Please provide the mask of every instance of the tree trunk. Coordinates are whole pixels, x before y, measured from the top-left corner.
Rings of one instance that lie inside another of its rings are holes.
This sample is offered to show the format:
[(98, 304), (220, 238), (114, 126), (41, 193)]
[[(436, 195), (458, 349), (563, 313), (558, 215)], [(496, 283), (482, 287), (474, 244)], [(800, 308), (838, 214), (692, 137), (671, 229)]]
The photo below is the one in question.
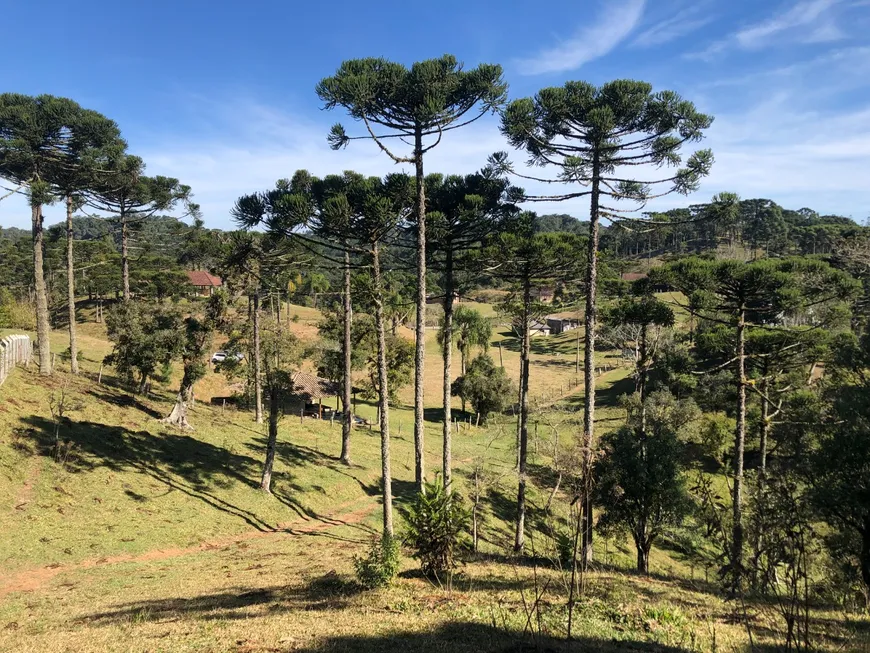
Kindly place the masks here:
[(123, 299), (125, 302), (131, 299), (129, 271), (129, 253), (128, 248), (129, 242), (128, 225), (126, 216), (122, 208), (121, 217), (121, 253), (122, 269)]
[[(769, 391), (769, 382), (766, 377), (761, 382), (761, 389), (762, 395), (761, 400), (760, 439), (760, 460), (759, 481), (762, 489), (765, 482), (767, 462), (768, 437), (770, 426), (770, 405), (767, 399)], [(765, 376), (767, 371), (765, 369)]]
[(443, 482), (445, 490), (449, 492), (452, 478), (452, 458), (451, 441), (452, 419), (452, 396), (451, 392), (452, 376), (453, 314), (453, 252), (451, 247), (448, 243), (445, 265), (445, 285), (443, 341), (442, 346), (443, 360)]
[(645, 575), (649, 575), (649, 557), (651, 545), (643, 539), (639, 539), (635, 538), (637, 553), (637, 571)]
[(51, 375), (52, 371), (50, 344), (50, 334), (49, 313), (46, 287), (43, 264), (43, 223), (42, 206), (37, 204), (32, 206), (32, 226), (33, 260), (37, 323), (37, 338), (39, 353), (39, 374), (44, 375)]
[(638, 388), (641, 404), (641, 432), (643, 437), (645, 437), (646, 431), (646, 408), (645, 401), (647, 392), (646, 388), (649, 362), (647, 360), (648, 351), (647, 338), (648, 325), (644, 323), (641, 327), (640, 356), (640, 366), (638, 382)]
[(72, 374), (77, 375), (79, 371), (77, 357), (78, 353), (76, 335), (76, 314), (75, 293), (73, 227), (73, 198), (69, 195), (66, 199), (66, 220), (67, 240), (66, 244), (67, 272), (67, 285), (68, 307), (70, 354), (71, 358), (70, 367)]
[(418, 489), (422, 492), (425, 476), (424, 453), (424, 373), (425, 351), (426, 270), (425, 194), (423, 159), (422, 130), (418, 126), (415, 135), (416, 208), (417, 226), (417, 287), (416, 310), (415, 374), (414, 405), (415, 479)]
[(860, 562), (862, 578), (867, 590), (870, 590), (870, 515), (864, 517), (863, 528), (861, 529), (862, 547), (859, 560)]
[(279, 393), (272, 387), (269, 396), (269, 409), (268, 436), (265, 462), (261, 482), (260, 489), (265, 492), (271, 494), (271, 481), (276, 449), (278, 425), (278, 420), (280, 409), (280, 400)]
[(259, 290), (252, 295), (252, 315), (253, 337), (254, 377), (255, 401), (255, 421), (259, 424), (263, 423), (262, 395), (261, 361), (260, 340), (260, 313)]
[(344, 418), (342, 426), (342, 442), (340, 460), (343, 464), (351, 465), (350, 446), (351, 431), (353, 427), (351, 402), (352, 388), (352, 315), (350, 254), (345, 251), (344, 260), (343, 327), (343, 342), (342, 346), (343, 360), (342, 398)]
[(479, 503), (475, 502), (472, 507), (472, 544), (473, 552), (476, 553), (478, 552), (478, 504)]
[(186, 370), (179, 391), (177, 395), (176, 402), (170, 414), (161, 421), (168, 424), (173, 425), (181, 429), (192, 430), (191, 426), (187, 420), (187, 411), (192, 402), (193, 396), (193, 385), (190, 381)]
[(374, 291), (375, 323), (377, 335), (378, 375), (379, 395), (379, 417), (381, 437), (382, 481), (383, 505), (383, 533), (391, 537), (394, 533), (393, 522), (389, 427), (389, 396), (386, 351), (386, 344), (381, 276), (378, 243), (372, 245), (372, 267)]
[[(460, 360), (461, 376), (465, 377), (467, 369), (467, 352), (466, 347), (458, 347), (460, 355)], [(466, 399), (463, 397), (461, 397), (461, 409), (464, 414), (466, 411)], [(500, 359), (501, 361), (501, 348), (499, 342)], [(451, 316), (452, 319), (452, 313)]]
[(734, 460), (733, 510), (732, 545), (731, 563), (732, 569), (732, 592), (736, 595), (739, 591), (742, 573), (744, 537), (742, 504), (743, 496), (744, 456), (746, 424), (746, 389), (745, 366), (745, 309), (742, 305), (739, 310), (737, 326), (737, 356), (736, 379), (738, 387), (737, 421), (736, 426)]
[(518, 552), (522, 552), (524, 545), (524, 528), (526, 512), (526, 486), (528, 438), (528, 405), (530, 330), (530, 305), (531, 301), (530, 280), (526, 279), (524, 283), (522, 320), (523, 324), (521, 359), (519, 438), (518, 471), (517, 517), (514, 550)]
[(596, 293), (597, 289), (597, 254), (599, 235), (600, 168), (599, 153), (596, 148), (593, 156), (592, 183), (590, 213), (590, 222), (587, 255), (586, 286), (587, 295), (584, 320), (585, 328), (584, 374), (585, 394), (584, 400), (583, 463), (583, 516), (582, 559), (586, 565), (593, 560), (593, 520), (591, 495), (592, 481), (592, 453), (594, 442), (595, 380), (594, 374), (597, 315)]

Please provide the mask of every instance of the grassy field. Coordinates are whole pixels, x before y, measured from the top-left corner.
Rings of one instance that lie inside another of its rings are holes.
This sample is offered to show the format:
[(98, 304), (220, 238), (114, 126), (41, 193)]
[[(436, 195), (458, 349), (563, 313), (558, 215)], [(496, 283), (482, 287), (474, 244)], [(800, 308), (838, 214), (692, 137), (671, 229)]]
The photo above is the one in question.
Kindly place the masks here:
[[(326, 422), (288, 417), (281, 421), (273, 497), (257, 490), (265, 443), (265, 429), (248, 414), (208, 403), (228, 392), (223, 376), (212, 373), (197, 386), (198, 401), (190, 417), (196, 431), (181, 433), (157, 421), (170, 410), (174, 384), (141, 398), (120, 389), (108, 368), (98, 385), (99, 362), (110, 349), (99, 324), (82, 324), (79, 336), (85, 359), (78, 379), (62, 373), (43, 380), (31, 369), (18, 369), (0, 389), (0, 511), (4, 516), (0, 550), (0, 651), (587, 651), (724, 651), (748, 649), (747, 631), (737, 618), (743, 607), (723, 601), (705, 572), (667, 548), (654, 550), (650, 578), (631, 573), (634, 552), (627, 542), (596, 540), (597, 567), (588, 574), (575, 614), (575, 643), (563, 643), (567, 577), (552, 564), (553, 543), (540, 527), (563, 519), (569, 497), (558, 496), (552, 516), (543, 510), (555, 482), (547, 470), (555, 438), (567, 447), (577, 429), (582, 395), (574, 377), (575, 334), (534, 340), (531, 379), (536, 412), (532, 419), (529, 555), (523, 559), (510, 556), (515, 485), (515, 430), (509, 417), (483, 428), (465, 427), (453, 438), (459, 488), (467, 494), (471, 467), (481, 463), (489, 480), (483, 511), (481, 552), (467, 559), (450, 590), (419, 576), (414, 559), (405, 557), (399, 580), (388, 590), (361, 593), (353, 581), (352, 557), (362, 552), (379, 527), (379, 434), (374, 430), (355, 430), (350, 468), (338, 463), (340, 428)], [(399, 513), (413, 494), (413, 419), (409, 387), (392, 413), (393, 483)], [(869, 650), (870, 623), (820, 605), (813, 614), (819, 650)], [(601, 431), (617, 425), (620, 417), (617, 395), (631, 385), (624, 368), (615, 368), (599, 377)], [(763, 651), (781, 626), (771, 606), (750, 605), (755, 641)], [(427, 356), (427, 403), (437, 411), (441, 375), (440, 358), (431, 332)], [(440, 467), (441, 425), (427, 420), (427, 467)], [(519, 354), (509, 334), (498, 332), (505, 366), (515, 377)], [(309, 337), (317, 320), (316, 310), (299, 307), (294, 329)], [(56, 434), (66, 444), (61, 464), (50, 457)], [(55, 420), (49, 408), (63, 393), (66, 416)], [(52, 350), (65, 350), (64, 332), (56, 332)], [(359, 412), (373, 417), (373, 407), (361, 404)]]

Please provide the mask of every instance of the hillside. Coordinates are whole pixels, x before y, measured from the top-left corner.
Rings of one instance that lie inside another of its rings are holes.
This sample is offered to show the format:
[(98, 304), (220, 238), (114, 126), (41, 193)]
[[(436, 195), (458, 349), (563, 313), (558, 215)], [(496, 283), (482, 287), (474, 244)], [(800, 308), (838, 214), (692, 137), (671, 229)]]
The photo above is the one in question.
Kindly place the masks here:
[[(570, 648), (560, 642), (565, 623), (566, 575), (557, 568), (552, 540), (540, 530), (565, 518), (558, 506), (549, 517), (544, 508), (553, 486), (548, 463), (558, 437), (570, 440), (578, 425), (569, 379), (573, 376), (573, 340), (535, 339), (533, 385), (557, 404), (536, 416), (531, 499), (534, 530), (529, 558), (509, 556), (514, 489), (514, 426), (509, 417), (486, 428), (465, 427), (453, 440), (460, 489), (467, 495), (472, 467), (483, 464), (490, 484), (482, 502), (482, 552), (468, 557), (450, 591), (419, 576), (415, 560), (405, 557), (399, 581), (388, 590), (360, 593), (353, 581), (352, 557), (362, 552), (379, 525), (379, 439), (376, 431), (354, 431), (351, 468), (337, 463), (340, 429), (325, 422), (288, 416), (281, 422), (273, 497), (257, 491), (265, 433), (247, 414), (209, 402), (227, 392), (222, 376), (211, 374), (201, 384), (191, 419), (196, 431), (183, 433), (166, 428), (157, 419), (169, 411), (172, 387), (158, 389), (146, 399), (119, 389), (107, 368), (98, 385), (99, 360), (110, 349), (97, 324), (83, 327), (84, 375), (41, 378), (32, 370), (18, 369), (0, 390), (0, 498), (8, 536), (0, 540), (0, 650), (151, 651), (361, 651), (600, 650), (699, 651), (743, 649), (747, 631), (734, 618), (740, 607), (723, 601), (712, 583), (715, 572), (692, 567), (680, 554), (664, 549), (653, 551), (651, 578), (631, 573), (634, 552), (628, 541), (597, 540), (598, 566), (588, 574), (574, 617), (579, 642)], [(393, 412), (393, 483), (400, 511), (413, 492), (412, 412), (405, 406)], [(867, 621), (851, 621), (823, 607), (814, 616), (831, 637), (818, 643), (826, 650), (866, 650)], [(617, 369), (601, 377), (603, 424), (619, 416), (613, 396), (625, 371)], [(427, 422), (427, 462), (431, 469), (440, 465), (440, 424)], [(759, 638), (778, 626), (774, 609), (750, 605)], [(433, 345), (427, 370), (432, 398), (441, 372)], [(49, 454), (56, 433), (67, 443), (59, 464)], [(64, 418), (52, 420), (50, 404), (64, 394)], [(294, 327), (304, 332), (318, 316), (306, 313)], [(511, 368), (517, 355), (504, 340), (505, 367)], [(372, 407), (362, 405), (359, 411), (373, 417)]]

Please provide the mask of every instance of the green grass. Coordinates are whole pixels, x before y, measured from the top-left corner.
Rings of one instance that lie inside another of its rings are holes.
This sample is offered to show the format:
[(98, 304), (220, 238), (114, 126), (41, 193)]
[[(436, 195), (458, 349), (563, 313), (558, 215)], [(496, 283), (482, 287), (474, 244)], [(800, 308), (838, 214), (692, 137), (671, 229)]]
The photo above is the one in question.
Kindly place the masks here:
[[(39, 378), (34, 367), (17, 370), (0, 389), (0, 509), (4, 516), (0, 550), (0, 651), (446, 651), (517, 650), (518, 641), (553, 651), (564, 649), (566, 579), (551, 563), (553, 545), (541, 527), (564, 520), (570, 496), (560, 495), (550, 518), (542, 510), (556, 480), (549, 470), (555, 439), (567, 450), (580, 431), (582, 395), (573, 384), (573, 334), (534, 341), (531, 375), (534, 407), (531, 424), (528, 559), (510, 556), (516, 487), (514, 423), (509, 416), (482, 428), (464, 427), (453, 437), (457, 488), (467, 495), (471, 467), (482, 460), (491, 486), (482, 505), (482, 555), (468, 557), (450, 592), (418, 576), (413, 559), (404, 558), (402, 575), (389, 590), (361, 594), (353, 583), (352, 559), (379, 528), (379, 433), (368, 429), (354, 431), (351, 468), (338, 463), (340, 428), (327, 422), (287, 416), (281, 423), (272, 497), (257, 490), (264, 450), (264, 428), (245, 413), (207, 403), (227, 392), (221, 375), (209, 375), (196, 390), (200, 399), (190, 417), (196, 431), (183, 433), (163, 426), (157, 419), (170, 411), (173, 384), (146, 398), (129, 396), (106, 369), (103, 386), (95, 383), (100, 361), (110, 348), (97, 324), (81, 326), (83, 375)], [(734, 617), (735, 606), (723, 601), (699, 568), (665, 548), (654, 549), (649, 579), (630, 573), (635, 554), (628, 542), (596, 539), (596, 559), (603, 565), (589, 575), (575, 618), (576, 650), (710, 651), (743, 649), (747, 633)], [(413, 415), (404, 390), (405, 405), (391, 408), (393, 479), (398, 513), (413, 493)], [(815, 613), (817, 629), (830, 631), (817, 642), (822, 650), (861, 650), (869, 625), (865, 619), (847, 627), (844, 616), (824, 607)], [(619, 425), (622, 415), (617, 396), (633, 385), (625, 368), (614, 368), (599, 377), (599, 433)], [(59, 425), (60, 439), (73, 443), (62, 465), (51, 458), (55, 424), (48, 403), (62, 392), (68, 397), (68, 412)], [(440, 364), (432, 333), (427, 356), (427, 394), (431, 407), (438, 405)], [(427, 467), (433, 471), (441, 466), (441, 424), (426, 421)], [(758, 632), (778, 625), (771, 610), (751, 606)], [(526, 607), (544, 586), (540, 614), (527, 629)], [(519, 354), (499, 335), (508, 371), (515, 368)], [(297, 323), (311, 329), (318, 316), (308, 309)], [(53, 333), (53, 352), (65, 349), (63, 332)], [(374, 407), (360, 403), (359, 412), (374, 418)]]

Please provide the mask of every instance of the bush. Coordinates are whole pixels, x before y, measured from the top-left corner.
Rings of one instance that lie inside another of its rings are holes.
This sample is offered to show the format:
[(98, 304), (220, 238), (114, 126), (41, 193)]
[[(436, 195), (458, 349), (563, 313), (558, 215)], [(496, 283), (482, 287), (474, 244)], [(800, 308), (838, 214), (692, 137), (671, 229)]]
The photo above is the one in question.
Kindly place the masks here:
[(375, 589), (388, 586), (398, 573), (400, 562), (399, 543), (386, 533), (379, 537), (373, 537), (368, 550), (365, 556), (354, 556), (353, 560), (357, 579), (360, 585), (367, 589)]
[(508, 377), (503, 367), (496, 367), (493, 360), (487, 354), (481, 354), (470, 363), (465, 375), (460, 377), (453, 382), (451, 391), (454, 396), (460, 396), (463, 400), (469, 402), (475, 412), (485, 422), (490, 414), (502, 412), (517, 394), (514, 384)]
[(414, 551), (413, 556), (420, 561), (422, 570), (426, 574), (436, 574), (452, 571), (456, 565), (456, 553), (463, 544), (463, 536), (468, 527), (470, 515), (464, 506), (462, 497), (456, 492), (447, 493), (436, 478), (435, 482), (426, 483), (422, 492), (418, 494), (415, 501), (408, 509), (405, 516), (408, 524), (408, 533), (405, 541)]
[(34, 307), (29, 303), (18, 299), (7, 288), (0, 288), (0, 328), (10, 328), (28, 330), (35, 330), (36, 326), (36, 319)]

